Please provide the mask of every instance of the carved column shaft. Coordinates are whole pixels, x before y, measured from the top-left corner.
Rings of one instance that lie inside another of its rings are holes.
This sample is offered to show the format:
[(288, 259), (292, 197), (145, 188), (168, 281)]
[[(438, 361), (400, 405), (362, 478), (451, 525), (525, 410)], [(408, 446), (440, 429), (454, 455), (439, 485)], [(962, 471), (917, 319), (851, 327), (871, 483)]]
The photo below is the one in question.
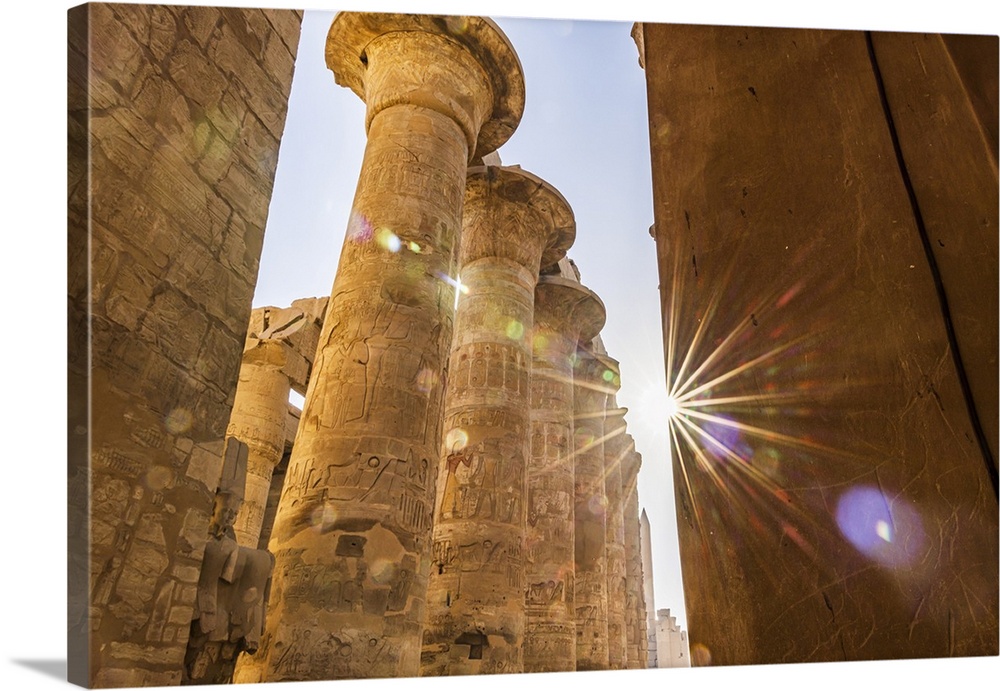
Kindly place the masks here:
[(267, 681), (408, 676), (417, 675), (430, 543), (431, 513), (441, 414), (443, 368), (451, 340), (453, 289), (446, 279), (454, 276), (467, 164), (485, 119), (500, 114), (507, 118), (505, 134), (512, 132), (521, 111), (516, 103), (499, 104), (498, 96), (511, 92), (500, 80), (520, 81), (520, 75), (491, 71), (517, 64), (510, 46), (492, 24), (467, 17), (465, 31), (453, 33), (444, 18), (340, 13), (333, 22), (327, 44), (327, 61), (340, 83), (350, 87), (367, 101), (368, 140), (345, 242), (270, 543), (277, 562), (267, 633), (261, 655)]
[(640, 456), (631, 447), (625, 454), (622, 467), (623, 507), (623, 517), (625, 544), (627, 609), (626, 614), (627, 649), (626, 663), (629, 669), (645, 668), (646, 635), (645, 630), (645, 610), (639, 530), (639, 517), (637, 483), (637, 476), (640, 465)]
[(625, 545), (621, 464), (627, 449), (624, 435), (625, 429), (624, 408), (607, 411), (604, 425), (605, 441), (604, 449), (606, 506), (606, 542), (605, 551), (609, 598), (608, 603), (608, 635), (609, 665), (611, 669), (626, 669), (626, 584)]
[(244, 351), (233, 407), (226, 435), (240, 439), (248, 446), (247, 476), (244, 499), (233, 526), (238, 544), (257, 549), (274, 468), (281, 461), (285, 439), (285, 425), (290, 388), (289, 377), (281, 370), (285, 363), (285, 346), (277, 342), (257, 340)]
[(574, 671), (576, 667), (576, 635), (574, 546), (573, 361), (578, 340), (589, 341), (598, 333), (604, 321), (604, 308), (597, 296), (577, 282), (554, 276), (542, 276), (536, 289), (531, 390), (531, 439), (528, 469), (528, 509), (526, 534), (525, 651), (524, 672)]
[(606, 557), (606, 515), (607, 503), (604, 479), (604, 420), (607, 398), (615, 389), (608, 385), (614, 375), (597, 356), (578, 350), (578, 361), (574, 376), (574, 441), (576, 457), (575, 474), (575, 574), (576, 585), (575, 602), (577, 625), (577, 670), (609, 669), (608, 630), (608, 603)]
[(535, 286), (542, 261), (554, 263), (572, 240), (573, 220), (566, 202), (547, 184), (516, 168), (481, 167), (469, 171), (461, 253), (461, 278), (468, 291), (458, 304), (445, 405), (444, 441), (439, 469), (434, 531), (434, 556), (428, 590), (428, 611), (423, 640), (422, 676), (523, 672), (525, 491), (528, 449), (529, 382)]

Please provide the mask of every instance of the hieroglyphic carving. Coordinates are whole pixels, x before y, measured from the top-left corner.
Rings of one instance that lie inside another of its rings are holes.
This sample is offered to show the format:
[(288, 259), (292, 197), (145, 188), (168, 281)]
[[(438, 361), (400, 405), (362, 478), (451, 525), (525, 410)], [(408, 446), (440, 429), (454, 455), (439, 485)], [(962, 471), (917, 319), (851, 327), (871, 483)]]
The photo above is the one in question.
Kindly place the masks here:
[(612, 669), (626, 669), (627, 642), (625, 622), (625, 602), (623, 598), (609, 595), (624, 592), (626, 568), (621, 464), (631, 448), (626, 442), (625, 431), (624, 408), (607, 410), (604, 422), (604, 475), (606, 498), (606, 536), (605, 555), (608, 583), (608, 630), (609, 664)]
[(422, 670), (423, 675), (523, 671), (525, 498), (529, 437), (531, 338), (533, 322), (534, 287), (543, 261), (557, 261), (571, 242), (575, 228), (570, 208), (550, 185), (519, 169), (486, 166), (469, 171), (461, 248), (462, 280), (470, 292), (457, 305), (455, 342), (450, 360), (446, 407), (444, 448), (440, 464), (434, 535), (438, 554), (449, 559), (432, 564), (428, 593), (428, 618), (423, 642)]
[[(544, 275), (535, 290), (535, 328), (533, 338), (531, 397), (531, 438), (528, 477), (527, 547), (526, 574), (529, 583), (538, 586), (526, 592), (525, 671), (571, 671), (576, 669), (575, 557), (574, 479), (573, 418), (573, 371), (571, 363), (579, 339), (590, 340), (596, 335), (604, 319), (603, 308), (595, 295), (577, 282)], [(546, 597), (558, 591), (561, 596), (553, 601)]]
[[(478, 18), (463, 18), (468, 31), (450, 32), (444, 19), (414, 15), (343, 13), (336, 16), (327, 39), (327, 63), (341, 83), (366, 100), (368, 140), (347, 233), (271, 538), (282, 583), (276, 589), (267, 647), (253, 660), (241, 664), (240, 680), (276, 680), (416, 676), (419, 666), (420, 644), (428, 561), (447, 353), (451, 343), (456, 255), (467, 163), (482, 141), (493, 150), (510, 136), (523, 108), (523, 84), (515, 55), (495, 26)], [(480, 512), (503, 513), (503, 502), (477, 502)], [(333, 632), (328, 635), (307, 642), (310, 630)], [(326, 572), (322, 577), (310, 572), (314, 566)]]
[(609, 359), (580, 349), (574, 374), (576, 467), (575, 486), (575, 544), (577, 635), (577, 669), (607, 669), (610, 663), (608, 643), (608, 589), (606, 556), (607, 498), (605, 490), (604, 435), (604, 416), (608, 396), (618, 388), (613, 384), (617, 373), (609, 367)]

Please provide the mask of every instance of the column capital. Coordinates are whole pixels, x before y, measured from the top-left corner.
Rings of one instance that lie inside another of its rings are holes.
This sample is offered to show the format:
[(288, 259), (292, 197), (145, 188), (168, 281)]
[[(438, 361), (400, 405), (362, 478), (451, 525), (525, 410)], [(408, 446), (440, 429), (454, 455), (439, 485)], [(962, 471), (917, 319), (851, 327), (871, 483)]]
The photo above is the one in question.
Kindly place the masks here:
[[(381, 108), (406, 103), (432, 108), (454, 119), (464, 131), (469, 144), (469, 161), (495, 151), (510, 138), (519, 123), (524, 107), (524, 84), (521, 64), (509, 40), (493, 21), (484, 17), (420, 15), (392, 13), (339, 12), (332, 23), (326, 42), (326, 64), (334, 73), (338, 84), (352, 89), (368, 106), (366, 127)], [(392, 78), (387, 80), (377, 77), (385, 71), (385, 65), (376, 67), (373, 61), (376, 44), (389, 34), (398, 39), (387, 54), (397, 59), (391, 69)], [(477, 94), (465, 73), (474, 65), (478, 66), (479, 76), (488, 93)], [(427, 60), (406, 60), (406, 50), (428, 51)], [(447, 61), (455, 57), (465, 69), (461, 71)], [(468, 61), (461, 60), (461, 52), (468, 56)], [(392, 93), (382, 93), (386, 88)]]
[[(517, 166), (496, 166), (485, 165), (469, 168), (466, 181), (464, 233), (460, 263), (464, 265), (483, 256), (506, 257), (527, 265), (533, 273), (557, 263), (566, 253), (575, 240), (576, 226), (572, 208), (560, 192), (548, 182)], [(477, 215), (489, 216), (480, 223)]]
[(607, 356), (578, 349), (576, 363), (574, 367), (574, 383), (577, 387), (595, 392), (602, 395), (612, 395), (620, 389), (620, 373), (617, 361)]
[(571, 338), (575, 342), (588, 342), (594, 338), (604, 326), (606, 315), (605, 307), (598, 295), (581, 283), (556, 275), (543, 275), (539, 279), (535, 292), (535, 309), (536, 321), (548, 325)]

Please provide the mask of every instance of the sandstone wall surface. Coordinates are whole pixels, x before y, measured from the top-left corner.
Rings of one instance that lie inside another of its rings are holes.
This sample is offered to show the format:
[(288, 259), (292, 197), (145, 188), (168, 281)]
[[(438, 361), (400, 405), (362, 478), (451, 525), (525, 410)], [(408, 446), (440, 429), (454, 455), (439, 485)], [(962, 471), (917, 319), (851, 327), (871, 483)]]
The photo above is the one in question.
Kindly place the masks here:
[(89, 635), (88, 649), (70, 648), (70, 680), (102, 687), (178, 684), (198, 577), (256, 278), (265, 222), (298, 41), (300, 12), (218, 8), (91, 4), (69, 12), (70, 141), (69, 240), (70, 518), (78, 517), (71, 539), (70, 639), (77, 642)]
[[(639, 42), (647, 75), (657, 244), (669, 372), (687, 409), (674, 419), (675, 444), (681, 448), (675, 483), (692, 664), (734, 664), (997, 654), (997, 497), (996, 493), (997, 203), (995, 126), (984, 116), (996, 102), (996, 74), (977, 90), (966, 86), (980, 72), (966, 56), (953, 60), (941, 37), (863, 32), (643, 25)], [(995, 62), (996, 38), (985, 44)]]

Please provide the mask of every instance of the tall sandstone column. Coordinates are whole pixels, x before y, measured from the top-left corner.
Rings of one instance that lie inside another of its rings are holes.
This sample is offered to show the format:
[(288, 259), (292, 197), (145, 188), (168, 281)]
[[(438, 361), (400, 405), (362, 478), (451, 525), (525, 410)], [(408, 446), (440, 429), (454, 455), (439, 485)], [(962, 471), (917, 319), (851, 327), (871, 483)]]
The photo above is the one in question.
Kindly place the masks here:
[(606, 557), (606, 516), (607, 502), (604, 479), (604, 419), (608, 396), (617, 391), (618, 371), (612, 359), (580, 349), (574, 373), (574, 442), (576, 459), (575, 468), (575, 602), (577, 629), (577, 670), (600, 670), (609, 668), (608, 630), (608, 603)]
[(421, 672), (424, 676), (481, 673), (523, 672), (525, 492), (528, 452), (530, 368), (535, 286), (541, 269), (557, 263), (576, 236), (571, 208), (553, 187), (519, 168), (486, 166), (469, 170), (461, 247), (461, 278), (469, 293), (458, 305), (445, 406), (444, 428), (434, 526), (434, 560), (430, 575)]
[(576, 670), (576, 643), (574, 526), (573, 381), (573, 362), (578, 341), (591, 341), (605, 324), (605, 309), (598, 296), (578, 282), (559, 276), (542, 276), (535, 291), (534, 333), (531, 384), (531, 438), (527, 480), (527, 502), (524, 667), (524, 672), (572, 671)]
[(624, 456), (629, 450), (625, 436), (626, 424), (624, 418), (627, 408), (615, 408), (607, 410), (604, 426), (605, 443), (604, 448), (606, 511), (606, 538), (605, 553), (608, 588), (608, 638), (609, 664), (611, 669), (626, 669), (626, 613), (625, 546), (621, 463)]
[(266, 634), (257, 660), (267, 681), (405, 676), (418, 674), (429, 551), (435, 463), (439, 448), (443, 371), (451, 339), (454, 293), (448, 282), (454, 276), (468, 161), (498, 148), (514, 130), (523, 108), (523, 82), (519, 61), (505, 36), (488, 19), (381, 14), (340, 13), (333, 21), (327, 43), (327, 63), (341, 83), (366, 100), (368, 140), (347, 234), (269, 547), (277, 559)]
[(285, 423), (290, 387), (288, 376), (282, 371), (287, 355), (288, 346), (272, 340), (252, 339), (244, 353), (227, 436), (234, 436), (248, 445), (247, 475), (244, 499), (233, 526), (239, 545), (256, 548), (263, 520), (273, 469), (281, 461), (285, 439)]
[(233, 526), (238, 544), (254, 549), (258, 548), (274, 470), (281, 460), (285, 449), (289, 394), (291, 390), (305, 391), (319, 335), (321, 315), (326, 306), (327, 298), (297, 300), (288, 308), (262, 307), (252, 311), (232, 411), (226, 434), (238, 438), (248, 445), (247, 477), (244, 498)]
[(625, 436), (627, 448), (621, 465), (625, 548), (626, 582), (626, 621), (627, 651), (626, 662), (629, 669), (646, 668), (646, 622), (644, 589), (640, 543), (640, 524), (637, 485), (637, 478), (641, 463), (641, 456), (634, 450), (634, 443), (629, 434)]

